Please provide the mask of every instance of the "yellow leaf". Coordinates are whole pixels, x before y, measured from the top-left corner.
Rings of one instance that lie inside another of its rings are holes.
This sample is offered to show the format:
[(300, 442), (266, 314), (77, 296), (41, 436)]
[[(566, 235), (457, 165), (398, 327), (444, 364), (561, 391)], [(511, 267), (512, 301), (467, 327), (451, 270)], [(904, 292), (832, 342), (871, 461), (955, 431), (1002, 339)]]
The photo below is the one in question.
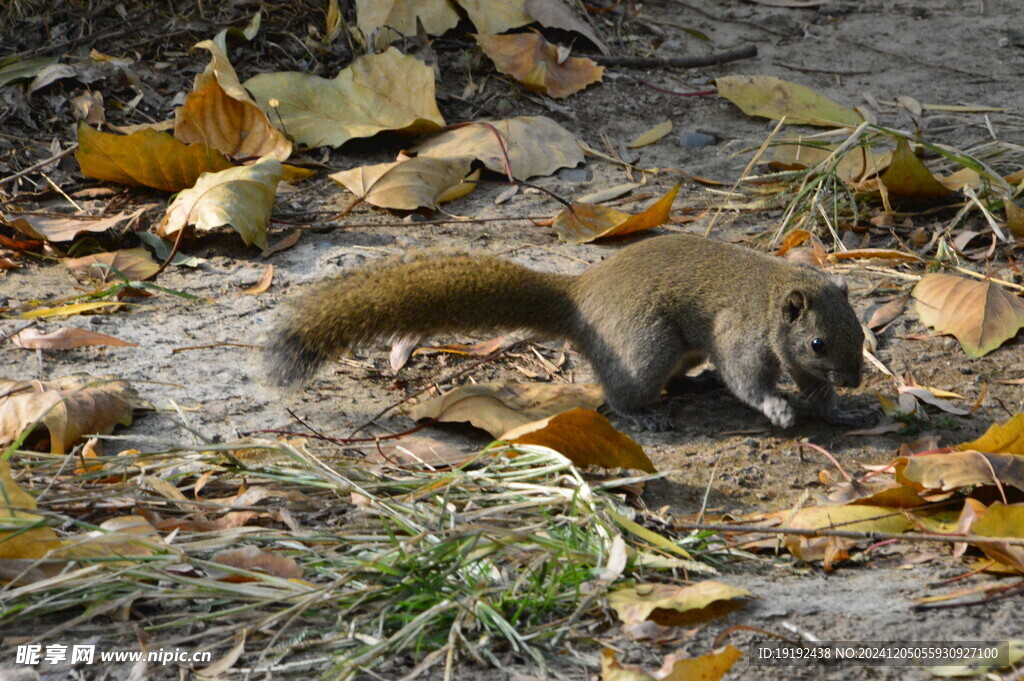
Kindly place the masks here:
[(1018, 413), (1002, 424), (996, 423), (992, 424), (985, 433), (978, 439), (957, 445), (956, 450), (973, 450), (990, 453), (1006, 453), (1024, 455), (1024, 414)]
[(165, 237), (193, 223), (198, 230), (209, 230), (229, 224), (240, 234), (247, 245), (255, 244), (262, 249), (267, 248), (267, 229), (276, 194), (276, 186), (284, 178), (281, 162), (268, 157), (251, 166), (240, 166), (202, 176), (191, 189), (180, 192), (169, 208), (157, 232), (159, 236)]
[(605, 206), (575, 202), (568, 208), (564, 208), (556, 217), (553, 223), (553, 227), (563, 241), (574, 243), (590, 242), (599, 238), (625, 235), (653, 228), (665, 223), (668, 219), (672, 205), (680, 187), (678, 183), (656, 202), (642, 212), (634, 215)]
[(436, 203), (440, 204), (452, 201), (463, 197), (469, 194), (477, 187), (478, 181), (481, 175), (482, 169), (478, 168), (456, 184), (450, 187), (441, 193), (436, 199)]
[(434, 158), (418, 156), (406, 160), (359, 167), (331, 174), (330, 178), (363, 200), (379, 207), (402, 210), (414, 210), (421, 207), (435, 208), (439, 198), (451, 188), (459, 184), (469, 171), (472, 161), (472, 157)]
[(524, 0), (457, 0), (457, 4), (468, 16), (478, 32), (486, 34), (498, 34), (533, 22), (535, 18), (530, 15), (524, 8)]
[(614, 591), (608, 595), (608, 604), (616, 613), (625, 626), (635, 625), (647, 620), (666, 626), (689, 626), (722, 616), (742, 606), (744, 602), (736, 600), (750, 595), (748, 590), (709, 580), (686, 586), (667, 584), (643, 584)]
[(1018, 207), (1010, 197), (1004, 198), (1004, 204), (1006, 215), (1008, 228), (1014, 236), (1019, 238), (1024, 237), (1024, 208)]
[(915, 309), (923, 324), (934, 328), (942, 333), (949, 333), (956, 337), (967, 354), (973, 357), (980, 357), (992, 351), (1017, 334), (1024, 323), (1024, 302), (1000, 286), (988, 280), (975, 280), (947, 274), (933, 273), (924, 276), (913, 289), (912, 295), (915, 299)]
[(863, 123), (863, 118), (855, 111), (836, 102), (805, 86), (770, 76), (724, 76), (715, 80), (720, 95), (736, 104), (745, 114), (778, 120), (785, 116), (787, 123), (832, 127), (854, 127)]
[[(60, 542), (55, 532), (49, 527), (32, 527), (45, 520), (42, 516), (29, 512), (37, 507), (35, 498), (18, 486), (12, 477), (8, 460), (0, 459), (0, 559), (15, 560), (33, 560), (45, 557), (52, 550), (60, 547)], [(0, 424), (4, 421), (0, 411)], [(0, 410), (4, 399), (0, 398)]]
[(513, 177), (521, 180), (540, 175), (549, 175), (559, 168), (576, 166), (585, 160), (576, 139), (564, 128), (549, 118), (541, 116), (525, 116), (489, 122), (489, 127), (482, 124), (460, 127), (429, 138), (412, 149), (421, 157), (446, 158), (469, 156), (481, 161), (487, 169), (505, 175), (505, 158), (492, 127), (499, 133), (506, 149)]
[(18, 315), (18, 319), (38, 319), (63, 316), (71, 316), (103, 309), (110, 308), (116, 309), (124, 305), (125, 303), (109, 301), (97, 302), (78, 303), (55, 307), (43, 308), (37, 308)]
[(909, 457), (901, 457), (895, 460), (895, 473), (897, 482), (914, 485), (917, 489), (947, 491), (979, 485), (994, 485), (997, 481), (1002, 485), (1010, 485), (1024, 491), (1024, 458), (1019, 455), (998, 453), (985, 453), (974, 451), (957, 451), (941, 454), (932, 454)]
[(426, 32), (431, 35), (441, 35), (458, 23), (459, 15), (451, 0), (356, 0), (357, 27), (366, 41), (376, 36), (375, 46), (379, 49), (400, 38), (416, 35), (416, 19), (419, 18)]
[(585, 58), (560, 58), (558, 47), (548, 42), (539, 34), (531, 32), (506, 35), (493, 35), (477, 34), (475, 38), (483, 50), (494, 62), (499, 71), (513, 77), (528, 89), (541, 92), (555, 98), (562, 98), (581, 90), (589, 85), (602, 79), (604, 68)]
[(742, 655), (741, 651), (733, 645), (729, 645), (695, 658), (684, 658), (679, 654), (671, 654), (665, 657), (662, 668), (652, 675), (648, 674), (639, 666), (621, 664), (616, 660), (614, 651), (605, 648), (601, 654), (601, 681), (720, 681)]
[[(906, 531), (912, 527), (911, 521), (903, 513), (894, 513), (892, 508), (867, 505), (845, 505), (841, 506), (815, 506), (801, 509), (790, 518), (788, 511), (785, 516), (790, 519), (786, 526), (801, 529), (827, 529), (840, 527), (844, 530), (856, 532), (876, 532), (897, 533)], [(799, 559), (806, 561), (820, 560), (826, 557), (831, 548), (855, 546), (859, 540), (830, 537), (803, 537), (790, 534), (785, 541), (788, 550)]]
[(891, 194), (918, 199), (925, 199), (945, 196), (953, 192), (935, 177), (914, 154), (906, 140), (901, 138), (898, 142), (891, 162), (887, 170), (880, 176), (880, 180)]
[(413, 135), (440, 130), (445, 124), (434, 98), (435, 85), (433, 69), (414, 57), (405, 55), (391, 47), (385, 53), (360, 57), (331, 80), (308, 74), (291, 72), (260, 74), (244, 83), (273, 122), (280, 125), (298, 143), (308, 147), (339, 146), (352, 139), (370, 137), (382, 131), (393, 131)]
[(665, 120), (637, 137), (626, 146), (629, 148), (637, 148), (649, 145), (661, 139), (671, 132), (673, 128), (671, 120)]
[(640, 445), (624, 434), (614, 429), (606, 417), (591, 409), (574, 408), (565, 412), (537, 421), (516, 427), (502, 435), (499, 439), (512, 443), (544, 446), (559, 452), (579, 467), (598, 466), (609, 468), (617, 467), (641, 470), (653, 473), (656, 469)]
[(259, 282), (251, 287), (247, 288), (242, 291), (243, 294), (256, 295), (266, 292), (270, 287), (273, 279), (274, 271), (274, 267), (272, 264), (267, 266), (265, 271)]
[(202, 173), (222, 170), (233, 165), (219, 152), (203, 144), (186, 145), (168, 134), (151, 130), (144, 130), (128, 135), (120, 135), (99, 132), (81, 122), (78, 128), (79, 147), (75, 155), (85, 176), (123, 184), (147, 186), (169, 192), (176, 192), (193, 185)]

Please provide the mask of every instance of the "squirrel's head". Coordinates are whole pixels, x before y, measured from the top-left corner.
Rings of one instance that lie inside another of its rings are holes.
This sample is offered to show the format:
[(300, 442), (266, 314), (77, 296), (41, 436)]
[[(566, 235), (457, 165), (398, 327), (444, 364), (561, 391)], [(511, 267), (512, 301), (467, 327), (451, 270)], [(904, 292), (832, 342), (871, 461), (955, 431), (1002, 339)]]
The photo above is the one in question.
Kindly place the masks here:
[(842, 278), (822, 275), (784, 293), (778, 312), (781, 318), (780, 336), (777, 340), (777, 348), (787, 371), (798, 371), (829, 379), (837, 386), (857, 387), (861, 379), (863, 330), (849, 301), (847, 284)]

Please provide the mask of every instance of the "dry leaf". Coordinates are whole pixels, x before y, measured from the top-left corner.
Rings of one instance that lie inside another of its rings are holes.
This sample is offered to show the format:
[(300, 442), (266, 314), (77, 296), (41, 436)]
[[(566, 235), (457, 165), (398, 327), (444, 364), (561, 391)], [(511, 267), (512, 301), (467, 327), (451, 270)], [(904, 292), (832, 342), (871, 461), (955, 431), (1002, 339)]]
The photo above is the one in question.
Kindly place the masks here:
[(196, 76), (192, 92), (187, 96), (183, 105), (176, 110), (174, 136), (185, 143), (205, 143), (233, 158), (255, 158), (270, 156), (282, 161), (291, 154), (292, 144), (283, 134), (272, 126), (267, 116), (255, 103), (239, 82), (236, 74), (226, 55), (212, 40), (199, 42), (195, 47), (208, 49), (213, 56), (204, 71)]
[(24, 430), (38, 420), (49, 431), (50, 451), (55, 454), (64, 453), (87, 434), (110, 434), (116, 424), (131, 425), (133, 407), (138, 400), (135, 390), (125, 381), (82, 374), (75, 374), (50, 381), (17, 381), (0, 379), (0, 434), (0, 445), (6, 445), (16, 440)]
[(1011, 198), (1007, 197), (1004, 200), (1004, 206), (1006, 214), (1007, 226), (1011, 233), (1018, 239), (1024, 237), (1024, 209), (1016, 205)]
[(669, 213), (681, 185), (677, 184), (661, 198), (641, 213), (633, 215), (605, 206), (575, 202), (570, 207), (562, 209), (555, 219), (552, 225), (561, 240), (573, 243), (583, 243), (606, 237), (621, 236), (657, 227), (668, 221)]
[(372, 44), (379, 49), (402, 37), (410, 37), (416, 35), (416, 21), (418, 17), (429, 35), (441, 35), (458, 23), (459, 15), (451, 0), (355, 0), (357, 27), (361, 33), (363, 41), (370, 45), (371, 38), (376, 38)]
[(270, 287), (273, 279), (274, 271), (274, 266), (269, 264), (259, 282), (251, 287), (247, 288), (242, 291), (243, 294), (256, 295), (266, 292)]
[(505, 342), (508, 337), (503, 335), (472, 344), (443, 344), (416, 348), (410, 354), (415, 355), (421, 355), (443, 353), (474, 357), (481, 357), (489, 355), (498, 350)]
[(499, 439), (515, 444), (536, 445), (547, 447), (558, 452), (573, 462), (577, 467), (596, 466), (607, 468), (629, 468), (654, 473), (656, 469), (640, 445), (630, 438), (612, 427), (608, 419), (592, 409), (575, 408), (551, 417), (519, 426), (503, 434)]
[(910, 457), (901, 457), (895, 460), (896, 481), (911, 485), (922, 490), (948, 491), (978, 485), (993, 485), (997, 480), (1004, 485), (1010, 485), (1024, 491), (1024, 456), (1000, 453), (983, 453), (975, 451), (957, 451), (940, 454), (927, 454)]
[(411, 435), (395, 440), (380, 443), (380, 447), (368, 454), (367, 460), (375, 463), (402, 464), (427, 467), (447, 467), (461, 465), (474, 456), (448, 443), (433, 438)]
[(331, 179), (340, 184), (364, 201), (380, 207), (401, 210), (414, 210), (421, 207), (434, 208), (440, 196), (452, 187), (457, 186), (468, 173), (472, 162), (472, 157), (433, 158), (420, 156), (401, 161), (359, 167), (331, 174)]
[(490, 34), (498, 34), (530, 23), (534, 20), (524, 9), (524, 0), (456, 0), (457, 4), (464, 10), (479, 33)]
[(1015, 336), (1024, 323), (1024, 303), (1019, 298), (1002, 287), (988, 280), (975, 280), (947, 274), (933, 273), (925, 275), (915, 287), (912, 294), (915, 299), (915, 309), (922, 323), (942, 333), (949, 333), (956, 337), (967, 354), (973, 357), (981, 357), (1002, 345), (1007, 340)]
[(417, 405), (410, 410), (409, 415), (415, 420), (434, 418), (442, 422), (468, 422), (488, 432), (496, 438), (519, 426), (550, 417), (577, 407), (596, 409), (605, 401), (600, 386), (591, 384), (549, 384), (504, 382), (479, 384), (460, 387), (442, 396)]
[(574, 58), (562, 59), (558, 47), (548, 42), (537, 33), (530, 32), (507, 35), (476, 34), (475, 38), (487, 56), (491, 58), (499, 71), (513, 77), (527, 88), (557, 98), (566, 97), (602, 79), (604, 68), (585, 58)]
[[(588, 39), (602, 54), (607, 55), (611, 54), (610, 48), (597, 34), (586, 21), (579, 19), (568, 4), (563, 0), (525, 0), (523, 7), (526, 13), (543, 26), (578, 33)], [(481, 32), (502, 32), (500, 31), (486, 31), (480, 27)]]
[(601, 674), (600, 681), (720, 681), (743, 654), (736, 646), (729, 645), (695, 658), (684, 658), (677, 654), (666, 655), (661, 669), (650, 674), (646, 673), (641, 667), (634, 665), (624, 665), (617, 662), (614, 651), (605, 648), (601, 654)]
[(92, 216), (70, 216), (64, 217), (38, 216), (16, 217), (8, 221), (14, 229), (31, 238), (53, 242), (70, 241), (82, 233), (93, 233), (106, 231), (127, 220), (133, 220), (139, 217), (146, 209), (142, 208), (132, 213), (120, 213), (113, 216), (97, 219), (84, 219)]
[[(984, 515), (973, 523), (970, 529), (973, 534), (988, 537), (1003, 537), (1017, 539), (1024, 538), (1024, 504), (1013, 504), (1007, 505), (997, 502), (986, 509)], [(978, 547), (989, 557), (1019, 572), (1024, 572), (1024, 548), (1018, 545), (983, 543)]]
[[(900, 533), (912, 528), (913, 524), (909, 518), (902, 514), (894, 513), (892, 508), (858, 504), (838, 506), (815, 506), (801, 509), (794, 514), (786, 511), (779, 514), (785, 526), (800, 529), (830, 529), (838, 527), (853, 532), (871, 532)], [(837, 547), (844, 549), (854, 546), (862, 540), (831, 537), (807, 537), (790, 535), (785, 538), (786, 548), (795, 556), (803, 561), (823, 560)]]
[(168, 134), (146, 129), (126, 136), (99, 132), (82, 122), (78, 128), (79, 147), (75, 155), (85, 176), (123, 184), (147, 186), (169, 192), (177, 192), (192, 186), (202, 173), (222, 170), (233, 166), (220, 152), (203, 144), (186, 145)]
[[(12, 478), (9, 460), (0, 457), (0, 523), (6, 530), (0, 530), (0, 560), (10, 560), (39, 559), (60, 546), (60, 541), (52, 528), (44, 526), (45, 517), (29, 512), (36, 509), (36, 501), (34, 496), (21, 489)], [(0, 397), (0, 442), (4, 437), (6, 429), (5, 406), (5, 398)], [(0, 381), (0, 391), (6, 392), (3, 388), (4, 381)], [(32, 527), (38, 523), (39, 527)]]
[(43, 307), (28, 311), (18, 315), (18, 319), (40, 319), (54, 317), (76, 315), (101, 310), (114, 311), (125, 304), (121, 302), (107, 301), (96, 301), (98, 302), (78, 303), (55, 307)]
[(722, 616), (742, 606), (744, 602), (736, 600), (750, 595), (750, 591), (711, 580), (685, 586), (679, 586), (671, 584), (643, 584), (614, 591), (608, 595), (608, 605), (614, 610), (624, 625), (635, 625), (649, 619), (662, 626), (689, 626)]
[[(576, 166), (585, 159), (573, 135), (551, 119), (541, 116), (525, 116), (489, 122), (499, 133), (505, 145), (513, 177), (522, 181), (537, 175), (549, 175), (559, 168)], [(483, 125), (468, 125), (436, 135), (414, 147), (414, 151), (421, 157), (446, 158), (470, 156), (482, 162), (488, 169), (505, 175), (505, 157), (492, 129)]]
[(956, 450), (973, 450), (990, 453), (1006, 453), (1020, 455), (1024, 455), (1024, 414), (1018, 413), (1004, 423), (993, 423), (981, 437), (975, 440), (957, 445)]
[(67, 349), (88, 346), (115, 346), (138, 347), (138, 344), (126, 341), (101, 333), (73, 327), (65, 327), (49, 333), (43, 333), (34, 328), (27, 328), (10, 338), (16, 346), (32, 349)]
[(885, 326), (896, 319), (903, 313), (910, 298), (909, 294), (896, 297), (874, 310), (867, 323), (869, 329), (874, 330)]
[(154, 261), (146, 248), (138, 247), (76, 258), (64, 259), (63, 263), (73, 272), (79, 272), (94, 280), (106, 283), (110, 281), (120, 281), (119, 273), (130, 280), (137, 281), (145, 280), (159, 269), (159, 264)]
[(0, 88), (4, 87), (14, 82), (31, 78), (35, 78), (44, 68), (57, 64), (59, 57), (35, 57), (24, 59), (15, 59), (10, 63), (4, 64), (0, 69)]
[(247, 545), (239, 549), (224, 550), (217, 553), (213, 556), (212, 561), (219, 564), (251, 571), (261, 572), (285, 579), (300, 579), (303, 575), (302, 569), (295, 560), (289, 557), (278, 555), (251, 545)]
[(917, 199), (927, 199), (944, 196), (950, 194), (952, 190), (943, 185), (924, 165), (912, 151), (907, 141), (901, 138), (898, 142), (889, 167), (879, 178), (890, 194)]
[(671, 120), (667, 120), (656, 125), (627, 144), (627, 148), (638, 148), (652, 144), (663, 138), (672, 131), (673, 127)]
[(435, 83), (433, 69), (414, 57), (405, 55), (390, 47), (385, 53), (359, 57), (332, 80), (304, 73), (284, 72), (258, 75), (244, 83), (273, 122), (282, 126), (295, 141), (307, 147), (339, 146), (351, 139), (370, 137), (382, 131), (393, 131), (413, 135), (440, 130), (445, 124), (434, 98)]
[(267, 246), (267, 229), (276, 194), (276, 189), (283, 176), (281, 163), (274, 158), (265, 158), (250, 166), (241, 166), (203, 175), (192, 188), (179, 193), (169, 208), (157, 232), (158, 236), (165, 237), (193, 223), (198, 230), (209, 230), (229, 224), (240, 234), (247, 245), (254, 244), (265, 250)]
[(801, 124), (831, 127), (854, 127), (863, 123), (863, 118), (855, 111), (836, 102), (805, 86), (770, 76), (726, 76), (715, 79), (719, 94), (734, 103), (746, 114), (778, 120), (785, 116), (787, 124)]
[[(828, 145), (812, 144), (796, 140), (784, 140), (772, 144), (766, 151), (762, 158), (774, 168), (784, 170), (795, 170), (813, 167), (829, 158), (836, 147)], [(835, 165), (835, 172), (842, 179), (848, 182), (856, 182), (866, 175), (872, 175), (885, 169), (891, 161), (891, 152), (877, 153), (865, 147), (856, 147), (845, 152)]]
[(266, 258), (277, 253), (291, 248), (296, 245), (302, 233), (302, 229), (295, 229), (292, 233), (270, 246), (261, 253), (261, 257)]

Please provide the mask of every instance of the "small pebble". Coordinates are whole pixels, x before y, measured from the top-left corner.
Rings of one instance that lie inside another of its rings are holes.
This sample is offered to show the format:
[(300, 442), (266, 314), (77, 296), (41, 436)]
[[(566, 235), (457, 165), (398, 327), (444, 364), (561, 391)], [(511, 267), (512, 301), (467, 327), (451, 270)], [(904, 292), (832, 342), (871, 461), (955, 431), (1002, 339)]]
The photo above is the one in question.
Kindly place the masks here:
[(588, 167), (582, 168), (564, 168), (557, 173), (557, 177), (561, 180), (576, 183), (590, 182), (593, 178), (593, 171)]
[(702, 132), (686, 132), (680, 135), (679, 140), (680, 146), (687, 148), (697, 148), (715, 145), (718, 143), (718, 139), (715, 135)]

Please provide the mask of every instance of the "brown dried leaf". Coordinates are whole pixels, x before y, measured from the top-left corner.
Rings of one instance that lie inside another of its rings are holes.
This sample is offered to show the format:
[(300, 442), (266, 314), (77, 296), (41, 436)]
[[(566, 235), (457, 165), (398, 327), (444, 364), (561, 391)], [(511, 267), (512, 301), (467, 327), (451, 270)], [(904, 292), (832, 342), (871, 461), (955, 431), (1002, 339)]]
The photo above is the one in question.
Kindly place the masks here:
[(379, 49), (402, 37), (409, 37), (417, 34), (416, 21), (418, 17), (429, 35), (441, 35), (458, 23), (459, 15), (453, 3), (449, 0), (355, 0), (356, 10), (357, 26), (362, 35), (362, 40), (368, 43), (375, 36), (374, 46)]
[(88, 219), (92, 216), (70, 216), (64, 217), (38, 216), (16, 217), (9, 222), (13, 228), (31, 238), (54, 242), (71, 241), (80, 234), (102, 232), (112, 228), (126, 220), (135, 220), (147, 209), (141, 208), (132, 213), (120, 213), (113, 216), (97, 219)]
[(227, 56), (212, 40), (199, 42), (195, 47), (208, 49), (213, 56), (204, 71), (196, 76), (192, 92), (187, 96), (183, 105), (176, 110), (174, 136), (185, 143), (205, 143), (233, 158), (257, 158), (270, 156), (282, 161), (288, 158), (292, 150), (292, 143), (279, 131), (272, 126), (266, 114), (260, 109), (241, 85)]
[(624, 625), (634, 625), (649, 619), (664, 626), (689, 626), (722, 616), (742, 606), (744, 601), (736, 600), (752, 595), (747, 590), (710, 580), (690, 585), (681, 586), (670, 584), (643, 584), (614, 591), (608, 595), (608, 606), (614, 610)]
[(404, 55), (393, 47), (381, 54), (360, 56), (332, 80), (309, 74), (290, 72), (259, 74), (245, 83), (263, 110), (297, 142), (308, 147), (339, 146), (351, 139), (370, 137), (386, 130), (412, 135), (440, 130), (446, 124), (435, 102), (435, 86), (433, 69), (414, 57)]
[(897, 318), (903, 313), (910, 298), (910, 295), (900, 295), (883, 304), (873, 311), (867, 323), (869, 329), (874, 330), (885, 326)]
[(149, 252), (144, 248), (139, 247), (75, 258), (66, 259), (62, 262), (72, 271), (82, 273), (91, 279), (103, 282), (120, 280), (114, 270), (118, 271), (130, 280), (144, 280), (156, 272), (159, 268), (159, 264), (155, 262)]
[(272, 255), (290, 248), (296, 245), (302, 233), (302, 229), (296, 229), (292, 233), (271, 245), (261, 253), (261, 257), (267, 258)]
[(544, 419), (521, 425), (501, 435), (499, 439), (516, 444), (545, 446), (558, 452), (580, 467), (597, 466), (608, 468), (627, 468), (653, 473), (656, 469), (640, 445), (624, 434), (614, 429), (606, 417), (591, 409), (575, 408)]
[(476, 34), (475, 38), (487, 56), (491, 58), (499, 71), (513, 77), (527, 88), (557, 98), (566, 97), (602, 79), (604, 68), (585, 58), (561, 58), (559, 47), (548, 42), (536, 32), (505, 35)]
[(724, 677), (742, 655), (741, 650), (731, 644), (724, 647), (694, 658), (684, 658), (679, 654), (673, 653), (665, 657), (661, 669), (651, 674), (646, 673), (641, 666), (620, 664), (615, 658), (615, 653), (610, 649), (604, 649), (601, 654), (601, 674), (600, 681), (718, 681)]
[(251, 545), (247, 545), (240, 549), (227, 550), (221, 551), (213, 556), (213, 562), (223, 565), (254, 571), (261, 572), (286, 579), (298, 579), (302, 577), (303, 571), (296, 561), (290, 557), (282, 556), (263, 550)]
[(677, 184), (661, 198), (641, 213), (633, 215), (605, 206), (575, 202), (568, 208), (564, 208), (555, 218), (552, 226), (563, 241), (574, 243), (586, 243), (600, 238), (626, 235), (656, 227), (668, 221), (669, 213), (681, 185)]
[(379, 207), (401, 210), (414, 210), (422, 207), (433, 208), (442, 194), (451, 187), (458, 185), (468, 173), (473, 159), (469, 156), (441, 158), (419, 156), (405, 160), (360, 167), (331, 174), (331, 178), (361, 199)]
[(243, 290), (241, 293), (251, 295), (256, 295), (264, 293), (269, 289), (272, 283), (274, 272), (274, 265), (268, 265), (263, 275), (258, 283)]
[(901, 138), (898, 142), (891, 162), (888, 168), (879, 178), (889, 193), (900, 196), (918, 199), (927, 199), (949, 195), (953, 191), (943, 185), (924, 165), (911, 149), (907, 141)]
[(202, 173), (222, 170), (233, 165), (220, 152), (203, 144), (186, 145), (168, 134), (146, 129), (126, 136), (100, 132), (81, 122), (78, 127), (79, 147), (75, 155), (85, 176), (97, 179), (131, 185), (147, 186), (169, 192), (177, 192), (192, 186)]
[(59, 455), (89, 434), (110, 434), (116, 424), (130, 425), (132, 421), (132, 408), (138, 401), (136, 392), (127, 382), (110, 378), (94, 377), (87, 374), (75, 374), (50, 381), (17, 381), (0, 379), (0, 430), (0, 445), (6, 445), (18, 438), (24, 429), (31, 426), (38, 419), (49, 432), (50, 452)]
[[(550, 118), (539, 116), (524, 116), (515, 118), (489, 122), (499, 133), (506, 147), (513, 178), (523, 180), (539, 175), (549, 175), (559, 168), (576, 166), (584, 161), (582, 152), (574, 136)], [(505, 175), (505, 158), (493, 131), (485, 125), (468, 125), (433, 136), (413, 148), (420, 157), (446, 158), (470, 156), (482, 162), (488, 169)]]
[(933, 273), (925, 275), (913, 290), (912, 294), (915, 299), (915, 309), (923, 324), (934, 328), (941, 333), (949, 333), (956, 337), (967, 354), (973, 357), (980, 357), (992, 351), (1014, 336), (1024, 325), (1024, 302), (1000, 286), (988, 280), (975, 280), (947, 274)]
[(169, 208), (157, 232), (158, 236), (165, 237), (193, 223), (198, 230), (209, 230), (230, 224), (240, 235), (247, 245), (254, 244), (263, 249), (267, 248), (267, 230), (276, 195), (276, 189), (283, 176), (282, 164), (277, 160), (268, 156), (253, 165), (235, 167), (202, 176), (192, 188), (179, 193)]
[(409, 415), (415, 420), (434, 418), (442, 422), (469, 422), (497, 437), (521, 425), (547, 418), (574, 408), (596, 409), (605, 401), (600, 386), (591, 384), (549, 384), (505, 382), (479, 384), (460, 387), (442, 396), (417, 405), (410, 410)]
[(126, 341), (101, 333), (73, 327), (65, 327), (49, 333), (43, 333), (34, 328), (27, 328), (10, 338), (16, 346), (32, 349), (67, 349), (88, 346), (115, 346), (138, 347), (138, 344)]

